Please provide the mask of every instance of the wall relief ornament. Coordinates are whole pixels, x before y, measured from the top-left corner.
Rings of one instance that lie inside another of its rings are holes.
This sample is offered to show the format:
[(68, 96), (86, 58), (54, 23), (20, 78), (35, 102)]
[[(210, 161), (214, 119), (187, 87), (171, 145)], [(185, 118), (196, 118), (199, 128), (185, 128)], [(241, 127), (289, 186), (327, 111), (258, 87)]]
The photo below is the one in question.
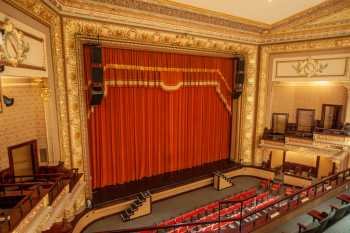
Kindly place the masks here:
[(298, 61), (297, 64), (292, 66), (295, 71), (296, 71), (298, 75), (302, 76), (313, 77), (317, 76), (323, 73), (324, 70), (328, 67), (328, 63), (323, 64), (316, 60), (310, 57), (302, 61)]
[(23, 32), (17, 29), (16, 28), (12, 22), (11, 23), (9, 19), (6, 19), (2, 27), (4, 30), (3, 41), (3, 43), (4, 44), (0, 45), (0, 59), (4, 60), (7, 65), (12, 66), (16, 66), (23, 63), (30, 48), (29, 43), (26, 43), (23, 38)]

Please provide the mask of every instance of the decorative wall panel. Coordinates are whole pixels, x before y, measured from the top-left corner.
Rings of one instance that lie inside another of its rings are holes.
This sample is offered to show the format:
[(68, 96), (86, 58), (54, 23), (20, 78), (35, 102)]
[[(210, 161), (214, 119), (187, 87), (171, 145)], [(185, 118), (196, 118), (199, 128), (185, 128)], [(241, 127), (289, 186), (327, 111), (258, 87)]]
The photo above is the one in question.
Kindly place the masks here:
[(338, 55), (325, 55), (301, 57), (277, 58), (273, 59), (273, 66), (272, 81), (323, 81), (321, 80), (330, 81), (344, 81), (350, 79), (349, 70), (349, 64), (350, 54), (340, 54)]
[(33, 28), (28, 26), (23, 23), (0, 12), (0, 26), (5, 29), (4, 41), (3, 45), (0, 45), (0, 54), (7, 64), (5, 71), (2, 75), (11, 76), (23, 76), (24, 72), (26, 77), (48, 77), (47, 66), (47, 62), (46, 45), (45, 36), (42, 32), (38, 31)]

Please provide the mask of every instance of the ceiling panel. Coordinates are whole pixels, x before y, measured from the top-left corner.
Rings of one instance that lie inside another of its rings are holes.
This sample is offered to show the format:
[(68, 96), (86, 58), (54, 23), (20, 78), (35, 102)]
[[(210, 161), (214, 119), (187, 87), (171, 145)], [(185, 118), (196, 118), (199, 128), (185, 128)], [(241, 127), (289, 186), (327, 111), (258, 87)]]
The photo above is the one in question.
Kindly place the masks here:
[(270, 24), (274, 23), (309, 8), (326, 1), (327, 0), (172, 0), (170, 1), (185, 4), (209, 10), (245, 18), (252, 20)]

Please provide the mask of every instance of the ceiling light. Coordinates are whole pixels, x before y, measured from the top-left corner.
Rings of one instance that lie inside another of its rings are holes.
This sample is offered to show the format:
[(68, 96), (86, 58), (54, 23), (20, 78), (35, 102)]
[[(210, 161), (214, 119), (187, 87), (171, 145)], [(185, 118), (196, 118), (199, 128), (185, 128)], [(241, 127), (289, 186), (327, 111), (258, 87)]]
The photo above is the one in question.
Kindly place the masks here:
[(273, 0), (268, 0), (269, 3), (273, 2), (271, 1)]

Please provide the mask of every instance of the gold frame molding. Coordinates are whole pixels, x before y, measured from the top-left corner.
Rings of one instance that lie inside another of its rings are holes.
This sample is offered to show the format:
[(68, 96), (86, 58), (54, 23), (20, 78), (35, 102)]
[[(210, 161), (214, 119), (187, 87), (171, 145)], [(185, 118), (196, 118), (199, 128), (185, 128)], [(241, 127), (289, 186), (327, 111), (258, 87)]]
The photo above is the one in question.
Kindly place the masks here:
[[(99, 37), (101, 42), (112, 43), (126, 43), (130, 46), (143, 44), (151, 46), (169, 48), (174, 51), (183, 50), (210, 51), (217, 54), (230, 54), (234, 56), (238, 53), (244, 55), (247, 62), (246, 75), (246, 82), (242, 99), (241, 119), (240, 130), (244, 133), (240, 139), (240, 153), (241, 157), (245, 163), (250, 164), (253, 162), (253, 144), (251, 139), (253, 138), (253, 128), (255, 116), (255, 99), (257, 71), (257, 46), (251, 45), (243, 45), (238, 43), (223, 41), (191, 36), (184, 36), (178, 33), (163, 32), (147, 29), (123, 26), (68, 17), (62, 19), (65, 54), (68, 100), (69, 121), (71, 136), (72, 157), (71, 165), (85, 172), (88, 185), (91, 190), (91, 183), (89, 179), (89, 165), (87, 137), (87, 109), (84, 92), (84, 84), (82, 72), (82, 44), (85, 39), (95, 40)], [(92, 194), (89, 190), (88, 194)]]

